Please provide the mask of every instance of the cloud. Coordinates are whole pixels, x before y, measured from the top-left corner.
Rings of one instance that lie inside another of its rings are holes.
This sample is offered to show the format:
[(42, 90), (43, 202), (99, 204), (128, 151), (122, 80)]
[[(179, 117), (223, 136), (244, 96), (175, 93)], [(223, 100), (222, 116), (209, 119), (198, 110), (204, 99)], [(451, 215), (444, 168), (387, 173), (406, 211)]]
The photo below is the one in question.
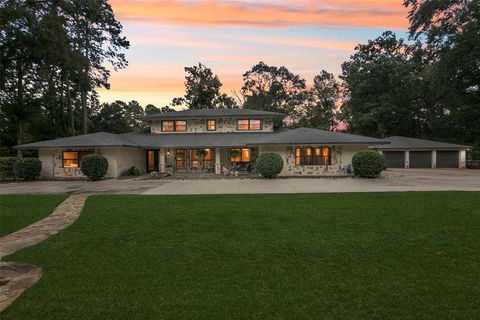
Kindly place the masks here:
[(225, 1), (201, 0), (193, 2), (176, 0), (158, 1), (138, 0), (112, 0), (111, 3), (116, 14), (120, 19), (141, 22), (154, 22), (192, 26), (232, 26), (255, 27), (287, 27), (307, 25), (330, 26), (349, 26), (376, 27), (396, 29), (403, 29), (407, 27), (406, 10), (401, 4), (399, 0), (347, 0), (271, 1)]

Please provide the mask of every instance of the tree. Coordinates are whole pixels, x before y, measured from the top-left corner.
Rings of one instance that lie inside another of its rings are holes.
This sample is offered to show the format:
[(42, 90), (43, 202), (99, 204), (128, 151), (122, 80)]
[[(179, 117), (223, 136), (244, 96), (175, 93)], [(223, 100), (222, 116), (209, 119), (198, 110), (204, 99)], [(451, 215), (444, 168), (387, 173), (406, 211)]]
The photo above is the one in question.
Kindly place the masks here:
[(187, 74), (185, 78), (185, 84), (186, 92), (182, 102), (184, 102), (189, 109), (210, 109), (215, 108), (215, 101), (220, 95), (220, 89), (222, 85), (217, 75), (214, 74), (211, 69), (200, 63), (199, 64), (191, 67), (185, 67), (185, 71)]
[(305, 106), (301, 117), (299, 121), (299, 126), (302, 126), (327, 130), (331, 130), (336, 124), (335, 114), (336, 106), (340, 96), (340, 86), (334, 75), (323, 70), (319, 74), (314, 77), (313, 87), (306, 93)]
[(95, 132), (104, 131), (114, 133), (123, 133), (133, 131), (138, 131), (146, 129), (145, 124), (139, 119), (145, 115), (143, 108), (134, 100), (128, 103), (118, 100), (111, 103), (105, 103), (97, 105), (92, 111), (90, 125), (90, 129)]
[(423, 68), (419, 44), (407, 45), (402, 38), (398, 39), (393, 32), (387, 31), (374, 40), (369, 40), (367, 44), (357, 46), (349, 61), (343, 63), (341, 76), (346, 94), (346, 98), (341, 110), (342, 120), (347, 123), (349, 131), (367, 135), (381, 137), (392, 135), (421, 136), (424, 114), (428, 108), (422, 99), (422, 88), (420, 72)]
[(270, 66), (260, 61), (259, 63), (243, 74), (243, 82), (242, 93), (245, 99), (244, 108), (262, 110), (276, 112), (280, 112), (290, 116), (289, 121), (296, 121), (299, 115), (299, 108), (303, 103), (303, 94), (306, 87), (306, 81), (299, 76), (294, 74), (285, 67)]
[(151, 104), (148, 104), (145, 108), (145, 114), (147, 115), (151, 115), (161, 113), (161, 110), (155, 106)]

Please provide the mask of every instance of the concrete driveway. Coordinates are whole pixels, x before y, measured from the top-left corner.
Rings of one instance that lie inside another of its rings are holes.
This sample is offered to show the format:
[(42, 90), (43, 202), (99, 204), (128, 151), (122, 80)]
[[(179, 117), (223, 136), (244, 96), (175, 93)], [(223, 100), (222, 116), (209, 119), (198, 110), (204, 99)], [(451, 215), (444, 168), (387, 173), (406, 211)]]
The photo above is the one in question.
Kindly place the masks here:
[(290, 193), (359, 192), (408, 191), (446, 191), (451, 190), (480, 191), (480, 170), (454, 169), (394, 169), (385, 171), (380, 179), (332, 178), (296, 178), (267, 180), (261, 179), (187, 180), (139, 180), (135, 179), (107, 180), (97, 182), (83, 181), (39, 181), (23, 183), (0, 184), (0, 194), (41, 194), (64, 193), (103, 193), (160, 195), (165, 194), (229, 194), (252, 193)]

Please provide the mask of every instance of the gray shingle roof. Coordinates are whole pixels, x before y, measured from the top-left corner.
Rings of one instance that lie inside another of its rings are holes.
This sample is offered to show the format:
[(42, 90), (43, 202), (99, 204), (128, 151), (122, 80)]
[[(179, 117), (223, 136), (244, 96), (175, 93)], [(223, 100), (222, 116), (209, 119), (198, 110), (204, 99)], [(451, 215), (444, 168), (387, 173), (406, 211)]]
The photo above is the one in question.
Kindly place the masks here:
[(116, 146), (131, 147), (154, 148), (167, 147), (165, 148), (182, 147), (236, 147), (257, 145), (280, 144), (364, 144), (369, 145), (382, 143), (382, 141), (374, 138), (316, 129), (304, 128), (299, 128), (295, 129), (281, 129), (277, 130), (273, 133), (268, 132), (214, 133), (172, 133), (166, 134), (136, 133), (114, 134), (102, 132), (38, 142), (21, 145), (16, 147), (22, 149), (53, 148), (94, 147), (112, 147)]
[(364, 136), (343, 133), (311, 128), (296, 128), (298, 129), (285, 130), (272, 135), (270, 135), (258, 141), (257, 144), (264, 144), (262, 145), (271, 144), (374, 144), (385, 143), (378, 139)]
[(379, 145), (371, 146), (371, 148), (382, 149), (425, 149), (462, 150), (470, 148), (469, 146), (447, 143), (429, 140), (420, 139), (398, 136), (388, 137), (380, 140), (384, 141), (389, 141), (391, 144), (383, 145)]
[(84, 135), (80, 135), (56, 139), (24, 144), (15, 147), (21, 149), (55, 148), (84, 147), (117, 147), (121, 146), (130, 147), (138, 147), (138, 144), (130, 140), (126, 137), (122, 135), (104, 132), (98, 132)]
[(231, 117), (246, 117), (250, 116), (261, 117), (283, 117), (284, 115), (280, 113), (257, 110), (245, 109), (187, 109), (189, 110), (167, 112), (163, 113), (155, 114), (144, 117), (141, 119), (148, 120), (157, 120), (174, 119), (197, 118), (208, 118)]

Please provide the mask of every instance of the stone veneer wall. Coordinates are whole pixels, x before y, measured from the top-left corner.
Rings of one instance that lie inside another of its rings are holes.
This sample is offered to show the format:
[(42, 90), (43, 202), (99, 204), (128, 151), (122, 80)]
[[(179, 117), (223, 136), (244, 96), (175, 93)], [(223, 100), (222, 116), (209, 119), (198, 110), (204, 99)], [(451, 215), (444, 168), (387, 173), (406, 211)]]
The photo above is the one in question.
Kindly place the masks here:
[[(237, 131), (236, 124), (237, 119), (229, 118), (217, 118), (217, 126), (216, 131), (207, 131), (206, 124), (208, 119), (187, 119), (187, 133), (208, 133), (231, 132), (253, 132), (251, 131)], [(256, 131), (255, 132), (273, 132), (273, 119), (262, 119), (262, 130)], [(181, 132), (161, 132), (161, 121), (155, 121), (150, 124), (151, 133), (159, 133), (163, 134), (176, 133), (183, 133)]]

